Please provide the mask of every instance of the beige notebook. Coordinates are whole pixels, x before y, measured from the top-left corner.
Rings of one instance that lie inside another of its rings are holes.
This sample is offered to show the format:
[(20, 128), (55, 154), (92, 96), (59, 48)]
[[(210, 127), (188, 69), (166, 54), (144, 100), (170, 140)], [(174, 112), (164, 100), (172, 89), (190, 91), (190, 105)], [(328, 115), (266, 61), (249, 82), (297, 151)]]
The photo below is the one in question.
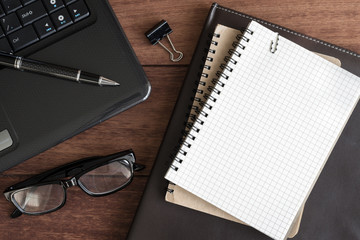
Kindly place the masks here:
[[(239, 30), (233, 29), (222, 25), (218, 25), (215, 30), (215, 33), (212, 39), (211, 49), (209, 51), (199, 86), (198, 92), (195, 97), (194, 106), (191, 114), (192, 118), (188, 119), (190, 123), (202, 108), (203, 107), (199, 103), (204, 101), (204, 93), (210, 93), (220, 72), (222, 71), (220, 67), (224, 60), (225, 56), (229, 55), (229, 49), (232, 49), (234, 44), (234, 40), (239, 40), (243, 34)], [(170, 183), (168, 187), (169, 190), (166, 194), (166, 201), (206, 213), (219, 217), (243, 224), (245, 223), (207, 202), (191, 193), (176, 185)], [(287, 237), (293, 238), (296, 235), (299, 229), (303, 210), (303, 206), (302, 206)], [(320, 54), (319, 55), (339, 66), (342, 64), (338, 59)]]
[[(220, 209), (189, 192), (176, 185), (170, 183), (168, 187), (169, 191), (166, 193), (165, 200), (172, 203), (185, 207), (190, 208), (202, 212), (215, 216), (246, 225), (247, 224)], [(288, 236), (290, 238), (294, 237), (298, 232), (300, 225), (303, 212), (303, 206), (299, 212), (296, 220)]]

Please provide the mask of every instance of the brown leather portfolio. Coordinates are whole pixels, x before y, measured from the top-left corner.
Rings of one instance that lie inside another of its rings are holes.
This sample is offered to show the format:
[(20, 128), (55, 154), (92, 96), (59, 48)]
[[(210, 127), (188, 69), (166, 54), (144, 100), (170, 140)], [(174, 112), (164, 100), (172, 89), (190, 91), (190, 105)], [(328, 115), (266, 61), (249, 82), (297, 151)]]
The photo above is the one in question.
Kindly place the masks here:
[[(182, 140), (192, 102), (197, 89), (206, 57), (207, 51), (210, 47), (210, 40), (218, 23), (236, 29), (244, 29), (251, 20), (255, 20), (286, 38), (314, 52), (334, 57), (341, 62), (341, 67), (360, 77), (360, 55), (345, 49), (254, 17), (233, 10), (214, 3), (211, 8), (200, 37), (170, 121), (149, 180), (147, 186), (128, 235), (128, 239), (132, 240), (137, 239), (208, 239), (269, 239), (267, 236), (250, 227), (231, 221), (170, 203), (165, 201), (164, 197), (167, 190), (168, 184), (164, 177)], [(359, 201), (360, 145), (359, 137), (360, 133), (360, 107), (357, 105), (327, 162), (305, 205), (299, 230), (297, 234), (293, 239), (327, 239), (358, 239), (360, 235), (360, 219), (357, 215), (360, 211)]]

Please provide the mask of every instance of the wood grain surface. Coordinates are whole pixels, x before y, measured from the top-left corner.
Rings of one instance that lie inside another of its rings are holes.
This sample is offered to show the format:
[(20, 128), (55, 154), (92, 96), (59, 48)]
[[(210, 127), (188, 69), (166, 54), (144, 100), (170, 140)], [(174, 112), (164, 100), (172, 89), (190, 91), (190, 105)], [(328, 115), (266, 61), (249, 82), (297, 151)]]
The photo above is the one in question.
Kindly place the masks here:
[[(77, 188), (68, 189), (68, 197), (66, 205), (59, 211), (41, 216), (25, 216), (15, 219), (8, 217), (15, 207), (0, 196), (0, 239), (125, 239), (140, 200), (174, 106), (199, 36), (212, 1), (202, 0), (198, 1), (190, 0), (175, 1), (167, 0), (109, 0), (122, 26), (152, 85), (152, 92), (148, 100), (74, 137), (15, 167), (0, 174), (0, 190), (38, 173), (83, 157), (95, 155), (103, 155), (131, 148), (135, 151), (138, 162), (146, 165), (146, 170), (137, 173), (133, 182), (125, 189), (112, 195), (98, 198), (90, 197)], [(330, 0), (242, 0), (225, 0), (217, 3), (278, 24), (360, 53), (360, 2), (347, 0), (340, 1)], [(177, 63), (172, 63), (169, 59), (168, 53), (159, 46), (152, 46), (143, 34), (161, 19), (167, 20), (173, 30), (171, 37), (176, 48), (184, 52), (184, 59)]]

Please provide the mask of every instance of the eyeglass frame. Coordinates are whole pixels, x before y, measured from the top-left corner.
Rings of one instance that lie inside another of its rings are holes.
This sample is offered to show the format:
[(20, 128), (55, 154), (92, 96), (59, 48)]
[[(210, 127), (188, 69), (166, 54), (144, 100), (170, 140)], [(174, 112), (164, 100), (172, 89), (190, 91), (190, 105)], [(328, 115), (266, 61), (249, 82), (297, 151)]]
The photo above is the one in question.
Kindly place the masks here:
[[(144, 165), (135, 163), (135, 154), (132, 149), (131, 149), (105, 156), (96, 156), (84, 158), (49, 170), (24, 180), (5, 189), (4, 194), (5, 198), (12, 203), (16, 208), (11, 215), (12, 219), (18, 217), (23, 214), (32, 215), (40, 215), (50, 213), (58, 210), (65, 205), (67, 198), (67, 189), (74, 186), (78, 186), (87, 194), (94, 197), (102, 197), (114, 193), (123, 189), (132, 182), (134, 175), (134, 171), (139, 171), (145, 168)], [(78, 181), (81, 176), (95, 169), (105, 165), (120, 160), (124, 160), (128, 162), (131, 170), (131, 175), (128, 181), (118, 188), (102, 194), (94, 194), (87, 189)], [(49, 185), (50, 184), (60, 184), (64, 190), (64, 198), (62, 203), (56, 208), (43, 212), (29, 213), (23, 210), (13, 199), (14, 194), (18, 191), (33, 187), (45, 185)]]

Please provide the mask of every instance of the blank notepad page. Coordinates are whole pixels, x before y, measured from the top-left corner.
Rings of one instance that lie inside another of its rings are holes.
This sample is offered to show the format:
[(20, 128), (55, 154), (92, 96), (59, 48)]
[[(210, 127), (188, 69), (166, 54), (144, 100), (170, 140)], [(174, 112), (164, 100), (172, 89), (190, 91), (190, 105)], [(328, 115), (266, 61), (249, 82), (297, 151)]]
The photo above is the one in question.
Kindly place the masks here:
[(211, 110), (204, 108), (205, 114), (200, 114), (197, 122), (178, 154), (176, 160), (166, 174), (167, 179), (218, 207), (262, 232), (275, 239), (285, 239), (296, 215), (312, 188), (359, 98), (360, 90), (360, 78), (329, 62), (288, 40), (280, 36), (275, 53), (270, 52), (271, 42), (275, 43), (278, 35), (272, 31), (253, 21), (248, 28), (253, 33), (245, 32), (244, 36), (250, 41), (241, 40), (241, 44), (246, 48), (239, 47), (235, 50), (242, 55), (233, 57), (237, 64), (228, 64), (233, 70), (223, 72), (229, 79), (221, 78), (225, 86), (216, 86), (220, 93), (214, 91), (207, 103), (212, 106)]

